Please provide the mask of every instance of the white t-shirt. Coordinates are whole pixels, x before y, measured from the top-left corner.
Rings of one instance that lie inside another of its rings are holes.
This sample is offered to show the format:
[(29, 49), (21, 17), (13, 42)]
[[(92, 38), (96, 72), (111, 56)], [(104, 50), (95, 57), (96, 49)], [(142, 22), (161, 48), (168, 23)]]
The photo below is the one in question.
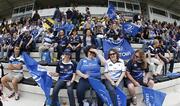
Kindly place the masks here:
[(117, 81), (118, 80), (122, 73), (123, 72), (127, 71), (126, 70), (126, 66), (125, 68), (124, 61), (121, 59), (120, 59), (115, 63), (114, 63), (109, 59), (106, 61), (105, 70), (104, 72), (109, 74), (112, 80)]

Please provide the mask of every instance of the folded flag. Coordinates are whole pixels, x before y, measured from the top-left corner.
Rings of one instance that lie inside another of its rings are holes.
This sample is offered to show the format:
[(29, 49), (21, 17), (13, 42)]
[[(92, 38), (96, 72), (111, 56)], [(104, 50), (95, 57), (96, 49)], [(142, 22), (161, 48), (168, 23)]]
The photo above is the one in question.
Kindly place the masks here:
[(166, 96), (166, 94), (162, 92), (155, 90), (154, 90), (151, 88), (146, 87), (142, 87), (143, 91), (144, 103), (145, 101), (146, 106), (162, 106), (163, 103)]
[(92, 78), (91, 76), (90, 78), (88, 78), (90, 84), (95, 91), (104, 103), (108, 106), (113, 106), (109, 93), (106, 89), (106, 88), (102, 83), (100, 80)]
[(115, 88), (116, 96), (117, 100), (117, 104), (116, 102), (117, 106), (126, 106), (127, 104), (127, 98), (125, 94), (120, 88), (116, 87)]

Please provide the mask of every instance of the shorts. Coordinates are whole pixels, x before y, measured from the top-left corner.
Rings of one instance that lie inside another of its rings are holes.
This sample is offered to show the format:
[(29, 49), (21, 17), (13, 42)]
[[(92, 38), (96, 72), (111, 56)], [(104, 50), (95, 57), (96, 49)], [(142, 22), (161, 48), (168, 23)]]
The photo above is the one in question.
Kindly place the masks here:
[(21, 81), (22, 80), (24, 75), (23, 74), (22, 72), (14, 72), (13, 71), (9, 72), (6, 76), (10, 79), (11, 82), (15, 77), (18, 81)]
[[(148, 83), (144, 83), (143, 80), (143, 78), (136, 80), (139, 84), (143, 86), (148, 87)], [(133, 83), (127, 78), (125, 78), (125, 87), (126, 87), (131, 83)], [(148, 81), (148, 82), (153, 79), (149, 78)]]

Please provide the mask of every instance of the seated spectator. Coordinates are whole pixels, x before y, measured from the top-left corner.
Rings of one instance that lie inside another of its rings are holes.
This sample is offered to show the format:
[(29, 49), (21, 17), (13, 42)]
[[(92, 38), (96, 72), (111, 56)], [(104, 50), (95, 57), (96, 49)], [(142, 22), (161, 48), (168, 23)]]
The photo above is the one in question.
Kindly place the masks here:
[(62, 29), (65, 29), (65, 33), (66, 37), (68, 34), (69, 36), (71, 32), (75, 27), (72, 23), (72, 22), (69, 18), (64, 26), (62, 26)]
[[(159, 51), (158, 55), (162, 61), (163, 61), (165, 66), (164, 73), (162, 73), (166, 75), (167, 72), (173, 72), (174, 65), (174, 61), (173, 56), (172, 56), (170, 51), (165, 48), (163, 44), (163, 40), (161, 40), (163, 39), (159, 40)], [(169, 57), (165, 57), (165, 53), (168, 53)], [(168, 70), (167, 68), (167, 65), (169, 62), (170, 66)]]
[(83, 47), (89, 46), (92, 45), (96, 46), (96, 41), (95, 36), (94, 36), (92, 31), (89, 29), (88, 29), (85, 31), (85, 35), (83, 37)]
[(53, 59), (54, 51), (54, 40), (53, 29), (51, 28), (50, 27), (47, 31), (47, 32), (43, 39), (42, 44), (39, 48), (40, 56), (42, 56), (42, 52), (46, 50), (49, 50), (51, 53), (51, 59)]
[(79, 62), (80, 58), (81, 45), (82, 41), (80, 37), (77, 33), (77, 30), (75, 29), (73, 29), (71, 34), (70, 35), (69, 39), (69, 43), (67, 47), (72, 51), (76, 53), (76, 61)]
[(76, 72), (75, 74), (76, 69), (76, 65), (73, 61), (72, 63), (71, 57), (71, 53), (70, 50), (66, 49), (64, 52), (64, 54), (63, 59), (59, 61), (57, 66), (56, 67), (56, 72), (50, 72), (50, 75), (56, 77), (60, 76), (59, 77), (58, 80), (54, 88), (53, 87), (52, 101), (51, 106), (59, 106), (58, 101), (58, 96), (59, 90), (66, 86), (67, 87), (67, 91), (69, 99), (69, 102), (70, 106), (75, 106), (75, 100), (73, 90), (74, 83)]
[(150, 77), (150, 72), (148, 72), (148, 64), (147, 64), (144, 52), (140, 50), (136, 50), (133, 57), (127, 64), (127, 69), (126, 74), (127, 80), (126, 78), (125, 85), (127, 86), (129, 93), (132, 98), (132, 102), (135, 106), (137, 103), (137, 98), (135, 94), (135, 87), (137, 87), (141, 85), (144, 85), (152, 88), (154, 86), (154, 82)]
[[(11, 47), (12, 40), (11, 35), (7, 32), (5, 30), (5, 32), (2, 39), (3, 39), (3, 41), (1, 45), (2, 45), (1, 50), (1, 56), (3, 59), (2, 60), (4, 61), (8, 59), (8, 53)], [(6, 50), (6, 54), (4, 53)]]
[[(160, 58), (158, 55), (159, 51), (158, 52), (159, 42), (157, 39), (155, 39), (152, 46), (150, 45), (148, 48), (148, 64), (150, 64), (150, 66), (153, 66), (153, 70), (152, 68), (153, 74), (154, 76), (161, 75), (162, 74), (162, 70), (164, 63)], [(156, 67), (157, 64), (157, 69)]]
[(115, 89), (114, 87), (116, 86), (121, 88), (122, 89), (124, 85), (124, 81), (123, 79), (125, 75), (126, 68), (124, 64), (124, 61), (123, 60), (119, 58), (119, 52), (115, 49), (110, 49), (108, 55), (108, 60), (106, 62), (105, 69), (104, 73), (105, 71), (105, 79), (106, 77), (105, 83), (107, 90), (108, 90), (111, 97), (112, 102), (113, 100), (113, 105), (116, 106), (118, 106), (117, 102), (116, 104), (117, 99), (116, 98)]
[(30, 53), (31, 49), (32, 51), (32, 46), (33, 38), (30, 34), (29, 31), (27, 31), (23, 33), (23, 36), (20, 43), (19, 47), (20, 47), (22, 51), (24, 51), (28, 53)]
[[(84, 51), (84, 52), (86, 56), (85, 58), (81, 59), (77, 66), (77, 70), (76, 71), (77, 75), (81, 76), (80, 77), (79, 82), (77, 88), (77, 95), (79, 106), (83, 106), (83, 101), (85, 97), (85, 93), (89, 88), (90, 90), (91, 86), (88, 80), (88, 77), (91, 77), (96, 79), (101, 80), (101, 73), (100, 71), (101, 65), (99, 64), (103, 63), (104, 65), (105, 61), (104, 57), (99, 54), (95, 48), (96, 47), (91, 46), (87, 46), (87, 47)], [(102, 106), (102, 104), (98, 95), (97, 94), (98, 100), (98, 106)]]
[(109, 29), (108, 27), (107, 30), (106, 35), (108, 39), (110, 38), (111, 39), (115, 36), (113, 35), (118, 35), (119, 33), (119, 29), (117, 29), (117, 25), (115, 24), (111, 24)]
[[(16, 46), (15, 46), (14, 50), (14, 54), (10, 57), (8, 66), (8, 70), (10, 71), (8, 74), (1, 78), (1, 81), (3, 85), (4, 86), (9, 90), (8, 94), (9, 93), (8, 97), (10, 98), (14, 96), (15, 96), (15, 100), (19, 100), (19, 96), (20, 98), (18, 88), (18, 83), (22, 80), (23, 76), (23, 59), (21, 55), (20, 47)], [(11, 82), (13, 86), (13, 88), (11, 88), (8, 82)]]
[(58, 51), (57, 58), (59, 61), (61, 58), (61, 56), (66, 48), (68, 44), (68, 39), (69, 41), (68, 36), (63, 35), (65, 34), (64, 31), (65, 30), (60, 30), (58, 37), (56, 37), (55, 42), (55, 47), (57, 47), (57, 53)]

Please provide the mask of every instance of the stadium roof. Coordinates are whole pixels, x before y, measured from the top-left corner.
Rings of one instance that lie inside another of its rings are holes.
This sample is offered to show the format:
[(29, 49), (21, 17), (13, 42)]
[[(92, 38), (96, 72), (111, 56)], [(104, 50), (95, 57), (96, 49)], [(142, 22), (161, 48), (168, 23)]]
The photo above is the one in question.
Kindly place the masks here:
[(3, 17), (11, 16), (13, 9), (14, 8), (18, 6), (25, 5), (23, 4), (33, 3), (34, 0), (0, 0), (0, 18), (5, 18)]
[[(0, 0), (0, 18), (7, 17), (7, 16), (11, 16), (13, 9), (14, 8), (21, 5), (32, 3), (35, 1), (37, 1), (41, 2), (41, 1), (45, 3), (46, 1), (49, 2), (49, 0)], [(139, 0), (139, 1), (147, 3), (145, 2), (147, 2), (151, 3), (155, 5), (163, 7), (173, 11), (179, 14), (180, 14), (180, 0)], [(74, 0), (69, 0), (69, 2), (72, 1)], [(54, 1), (56, 0), (52, 0)]]
[(179, 16), (180, 12), (180, 0), (141, 0), (144, 2), (148, 2), (154, 4), (154, 5), (163, 7), (169, 9), (167, 10), (172, 10), (173, 12), (178, 13)]

